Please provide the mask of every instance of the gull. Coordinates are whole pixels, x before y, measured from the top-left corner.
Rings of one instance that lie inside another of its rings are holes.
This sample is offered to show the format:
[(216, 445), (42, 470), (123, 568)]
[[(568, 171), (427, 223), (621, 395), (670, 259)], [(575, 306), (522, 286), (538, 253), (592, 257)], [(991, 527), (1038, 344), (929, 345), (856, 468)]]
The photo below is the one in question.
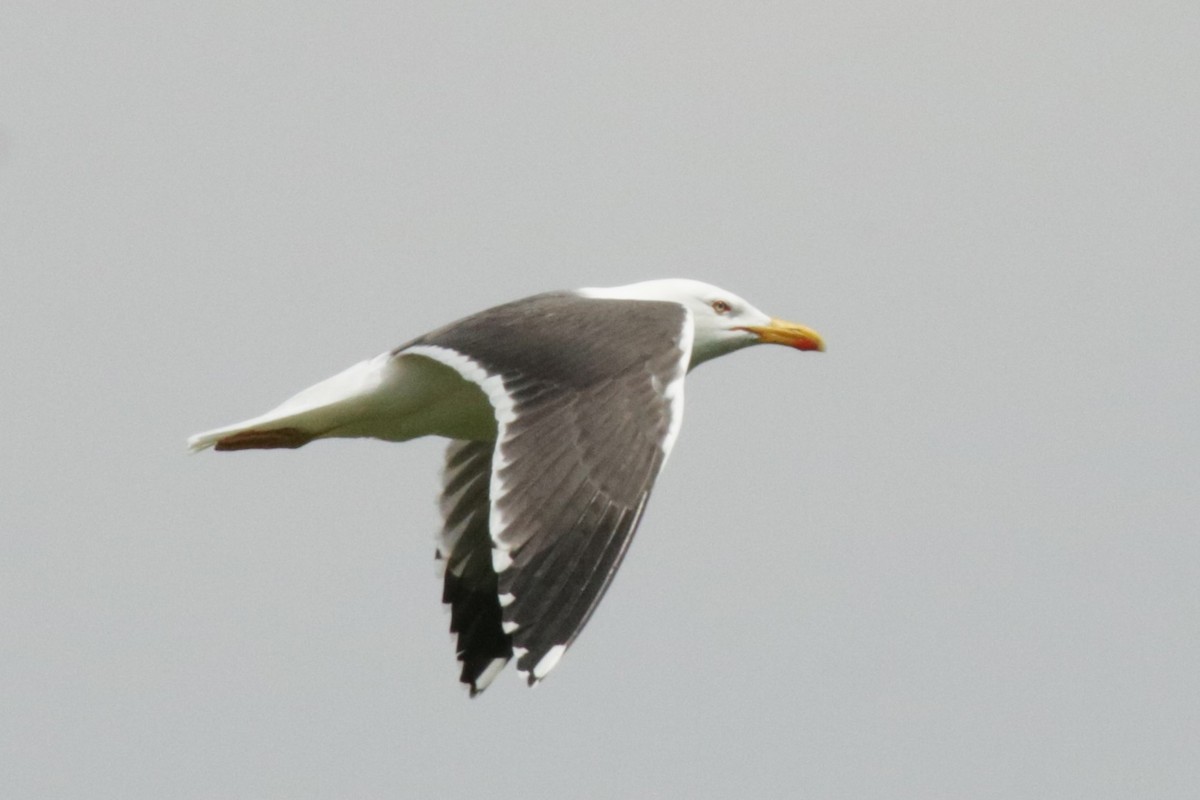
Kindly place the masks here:
[(449, 324), (356, 365), (301, 392), (261, 416), (190, 437), (192, 451), (297, 448), (322, 438), (363, 437), (399, 442), (433, 434), (450, 439), (444, 462), (440, 503), (443, 522), (436, 551), (463, 681), (472, 696), (485, 689), (511, 659), (531, 686), (547, 676), (586, 624), (611, 582), (636, 531), (654, 483), (679, 434), (683, 415), (685, 375), (699, 364), (752, 345), (770, 342), (806, 351), (824, 351), (824, 342), (812, 328), (771, 318), (732, 292), (694, 280), (667, 278), (617, 287), (550, 292), (500, 305)]

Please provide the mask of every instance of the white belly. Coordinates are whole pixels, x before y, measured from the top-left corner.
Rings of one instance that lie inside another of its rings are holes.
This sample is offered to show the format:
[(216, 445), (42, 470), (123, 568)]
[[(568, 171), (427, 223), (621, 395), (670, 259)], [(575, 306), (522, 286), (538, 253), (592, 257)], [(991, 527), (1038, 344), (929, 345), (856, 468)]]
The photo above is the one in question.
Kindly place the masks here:
[(454, 370), (424, 356), (410, 354), (391, 357), (379, 367), (378, 384), (371, 390), (346, 399), (337, 409), (342, 421), (318, 436), (325, 437), (369, 437), (392, 441), (403, 441), (428, 435), (435, 435), (456, 439), (490, 441), (495, 439), (497, 431), (493, 408), (484, 392), (475, 384), (463, 378)]
[(356, 365), (293, 396), (268, 413), (240, 423), (192, 436), (188, 443), (194, 451), (217, 445), (219, 449), (240, 449), (244, 447), (297, 447), (316, 438), (347, 437), (369, 437), (392, 441), (403, 441), (428, 435), (492, 442), (498, 434), (494, 411), (485, 393), (475, 384), (461, 377), (457, 371), (422, 355), (386, 353)]

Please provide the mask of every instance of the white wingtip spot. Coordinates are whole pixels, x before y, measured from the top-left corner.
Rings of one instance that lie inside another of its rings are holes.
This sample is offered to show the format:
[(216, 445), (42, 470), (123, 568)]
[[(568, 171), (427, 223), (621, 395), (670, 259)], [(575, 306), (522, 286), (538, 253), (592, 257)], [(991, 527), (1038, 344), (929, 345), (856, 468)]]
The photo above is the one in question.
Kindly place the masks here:
[(502, 629), (505, 634), (510, 634), (519, 629), (520, 625), (514, 621), (502, 621)]
[(474, 686), (475, 691), (479, 692), (485, 689), (493, 681), (508, 662), (508, 659), (502, 658), (494, 658), (475, 681)]
[(451, 573), (456, 577), (461, 578), (468, 563), (474, 554), (472, 553), (466, 553), (458, 562), (451, 567)]
[(540, 680), (554, 668), (560, 660), (566, 649), (566, 645), (556, 645), (548, 650), (544, 656), (539, 661), (532, 671), (533, 677)]
[[(529, 648), (512, 648), (512, 657), (516, 658), (517, 663), (521, 663), (522, 657), (529, 652)], [(517, 667), (517, 674), (522, 676), (520, 678), (529, 678), (529, 670)]]
[(493, 570), (497, 573), (503, 572), (511, 566), (513, 562), (513, 558), (508, 551), (498, 548), (492, 548), (492, 560)]
[(498, 597), (499, 603), (502, 608), (511, 605), (516, 599), (514, 594), (508, 593), (501, 593)]

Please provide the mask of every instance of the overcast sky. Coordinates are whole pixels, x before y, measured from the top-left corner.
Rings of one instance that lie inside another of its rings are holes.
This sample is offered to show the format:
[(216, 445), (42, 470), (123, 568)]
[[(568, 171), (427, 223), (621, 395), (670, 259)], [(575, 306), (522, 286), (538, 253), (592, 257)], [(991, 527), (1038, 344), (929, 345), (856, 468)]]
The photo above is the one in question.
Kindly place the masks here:
[[(1200, 784), (1200, 314), (1200, 6), (1194, 2), (532, 3), (279, 2), (145, 3), (6, 1), (0, 20), (0, 797), (246, 800), (365, 798), (1189, 798)], [(826, 355), (760, 347), (704, 366), (688, 379), (686, 423), (623, 568), (591, 623), (550, 678), (531, 692), (509, 671), (475, 701), (460, 686), (432, 558), (441, 443), (321, 442), (297, 451), (186, 455), (186, 435), (257, 414), (311, 383), (470, 311), (546, 289), (620, 284), (662, 276), (712, 281), (826, 336)]]

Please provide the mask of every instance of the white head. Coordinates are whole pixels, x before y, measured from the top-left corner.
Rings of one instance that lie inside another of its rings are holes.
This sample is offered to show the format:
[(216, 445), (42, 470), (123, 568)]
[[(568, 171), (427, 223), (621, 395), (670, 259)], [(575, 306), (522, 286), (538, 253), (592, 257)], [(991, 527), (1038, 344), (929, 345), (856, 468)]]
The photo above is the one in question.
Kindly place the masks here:
[(694, 330), (694, 341), (689, 369), (711, 359), (754, 344), (767, 343), (783, 344), (802, 350), (825, 350), (821, 336), (809, 328), (770, 317), (737, 295), (715, 286), (690, 279), (662, 279), (609, 288), (581, 289), (580, 295), (599, 298), (678, 302), (690, 311)]

